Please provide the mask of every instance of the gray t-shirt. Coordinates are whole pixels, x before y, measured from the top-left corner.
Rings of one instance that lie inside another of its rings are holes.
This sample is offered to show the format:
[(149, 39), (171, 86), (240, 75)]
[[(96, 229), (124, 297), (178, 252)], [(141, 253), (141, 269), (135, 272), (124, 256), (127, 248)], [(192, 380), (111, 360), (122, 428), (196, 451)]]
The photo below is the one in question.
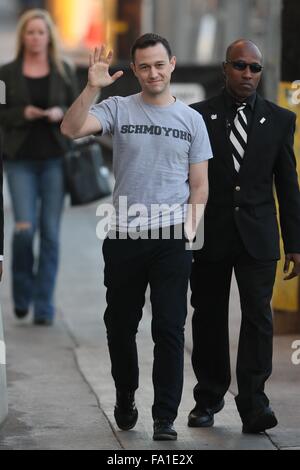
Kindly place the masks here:
[(135, 228), (136, 215), (140, 215), (138, 225), (140, 229), (156, 228), (185, 222), (185, 207), (190, 197), (189, 176), (189, 166), (212, 158), (212, 152), (208, 135), (203, 119), (197, 112), (178, 100), (174, 104), (164, 107), (145, 104), (141, 94), (124, 97), (113, 97), (95, 105), (90, 109), (90, 113), (100, 121), (103, 129), (103, 134), (111, 134), (113, 138), (113, 170), (116, 181), (113, 198), (114, 207), (116, 212), (116, 228), (121, 229)]

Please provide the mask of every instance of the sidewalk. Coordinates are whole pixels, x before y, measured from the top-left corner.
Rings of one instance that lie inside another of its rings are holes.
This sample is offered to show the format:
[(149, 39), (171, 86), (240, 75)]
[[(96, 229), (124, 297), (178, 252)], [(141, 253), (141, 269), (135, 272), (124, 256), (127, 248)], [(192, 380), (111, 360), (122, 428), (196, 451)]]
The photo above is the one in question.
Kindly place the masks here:
[[(94, 449), (111, 450), (125, 449), (129, 450), (156, 449), (172, 450), (221, 449), (267, 449), (300, 448), (300, 399), (299, 394), (300, 368), (291, 364), (291, 345), (294, 338), (277, 338), (275, 342), (275, 363), (274, 374), (268, 388), (273, 406), (279, 416), (280, 426), (267, 435), (249, 436), (241, 434), (241, 424), (234, 402), (235, 383), (226, 398), (226, 407), (216, 418), (215, 428), (194, 430), (187, 427), (187, 415), (193, 405), (192, 390), (195, 382), (190, 363), (191, 337), (189, 317), (187, 332), (185, 390), (176, 426), (180, 439), (174, 443), (153, 443), (152, 438), (152, 422), (150, 413), (153, 395), (151, 379), (152, 371), (152, 343), (150, 333), (150, 311), (148, 302), (138, 337), (140, 357), (141, 386), (137, 394), (137, 401), (140, 417), (135, 430), (127, 433), (119, 431), (114, 424), (113, 411), (115, 394), (110, 372), (110, 365), (106, 343), (106, 335), (102, 318), (105, 307), (105, 291), (103, 285), (103, 263), (100, 243), (96, 238), (96, 206), (90, 206), (83, 209), (67, 209), (64, 219), (62, 238), (62, 257), (57, 296), (57, 302), (59, 309), (58, 320), (53, 329), (41, 329), (32, 326), (30, 319), (20, 324), (13, 318), (9, 290), (9, 243), (12, 224), (10, 212), (6, 213), (6, 234), (5, 277), (2, 287), (2, 304), (5, 327), (5, 337), (8, 353), (8, 372), (10, 412), (8, 420), (0, 432), (0, 450), (10, 449), (39, 450), (43, 449), (80, 450)], [(232, 331), (233, 359), (236, 351), (239, 311), (235, 286), (232, 298)]]

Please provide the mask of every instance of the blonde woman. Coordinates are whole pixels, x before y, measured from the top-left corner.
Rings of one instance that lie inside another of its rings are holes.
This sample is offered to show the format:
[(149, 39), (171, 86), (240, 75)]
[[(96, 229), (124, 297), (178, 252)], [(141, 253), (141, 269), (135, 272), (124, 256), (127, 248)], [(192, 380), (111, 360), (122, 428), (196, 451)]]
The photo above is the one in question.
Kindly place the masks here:
[[(17, 58), (0, 69), (0, 80), (5, 81), (7, 94), (6, 98), (7, 104), (0, 109), (0, 125), (4, 130), (6, 166), (7, 177), (14, 211), (15, 227), (13, 238), (12, 280), (14, 305), (17, 318), (25, 318), (32, 304), (34, 309), (34, 323), (40, 325), (52, 325), (55, 315), (55, 309), (53, 299), (59, 259), (59, 230), (65, 192), (63, 166), (63, 156), (70, 142), (60, 134), (60, 125), (65, 112), (76, 96), (76, 80), (71, 67), (64, 63), (59, 56), (54, 24), (48, 12), (41, 10), (30, 10), (20, 18), (17, 37)], [(34, 258), (33, 243), (37, 230), (40, 236), (39, 254), (38, 259)]]

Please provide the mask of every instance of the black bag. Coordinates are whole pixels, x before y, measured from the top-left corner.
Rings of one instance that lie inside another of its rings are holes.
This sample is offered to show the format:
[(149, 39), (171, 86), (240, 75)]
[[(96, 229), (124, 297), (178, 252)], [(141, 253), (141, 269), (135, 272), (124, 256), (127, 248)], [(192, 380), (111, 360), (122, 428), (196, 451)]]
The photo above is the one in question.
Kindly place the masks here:
[(72, 206), (82, 205), (90, 203), (111, 195), (110, 173), (103, 160), (100, 144), (91, 139), (74, 142), (72, 149), (65, 155), (65, 174), (67, 190), (70, 194)]

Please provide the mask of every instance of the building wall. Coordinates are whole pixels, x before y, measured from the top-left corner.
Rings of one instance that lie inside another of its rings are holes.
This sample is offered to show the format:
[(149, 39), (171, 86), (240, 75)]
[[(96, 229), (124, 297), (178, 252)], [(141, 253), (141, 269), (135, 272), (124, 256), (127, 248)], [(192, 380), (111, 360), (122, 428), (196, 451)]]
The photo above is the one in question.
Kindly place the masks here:
[(233, 41), (241, 37), (250, 38), (262, 49), (265, 59), (265, 95), (272, 100), (276, 99), (279, 78), (281, 49), (280, 34), (281, 6), (283, 0), (184, 0), (144, 0), (144, 10), (152, 13), (151, 21), (145, 21), (144, 25), (149, 29), (152, 25), (152, 30), (164, 35), (170, 40), (179, 63), (192, 64), (214, 64), (221, 63), (224, 59), (226, 47)]

